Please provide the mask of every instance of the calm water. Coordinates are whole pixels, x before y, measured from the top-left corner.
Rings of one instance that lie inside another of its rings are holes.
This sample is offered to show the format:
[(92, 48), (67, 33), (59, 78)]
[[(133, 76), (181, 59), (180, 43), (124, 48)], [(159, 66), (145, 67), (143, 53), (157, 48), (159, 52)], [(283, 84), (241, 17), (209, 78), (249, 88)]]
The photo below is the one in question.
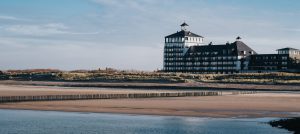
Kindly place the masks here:
[(280, 129), (273, 128), (264, 122), (266, 122), (275, 118), (240, 119), (224, 118), (225, 119), (209, 118), (183, 117), (165, 116), (153, 116), (135, 115), (113, 114), (84, 113), (68, 112), (37, 111), (21, 110), (0, 110), (0, 134), (56, 134), (60, 133), (67, 134), (141, 134), (213, 134), (274, 134), (290, 133), (288, 131)]

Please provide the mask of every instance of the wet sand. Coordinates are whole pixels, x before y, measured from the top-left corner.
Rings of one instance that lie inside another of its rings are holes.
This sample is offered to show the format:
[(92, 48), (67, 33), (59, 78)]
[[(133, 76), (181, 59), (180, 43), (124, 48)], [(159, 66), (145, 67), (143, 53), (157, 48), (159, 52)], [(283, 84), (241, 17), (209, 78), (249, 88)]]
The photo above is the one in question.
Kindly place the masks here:
[[(169, 93), (174, 92), (180, 92), (177, 90), (148, 90), (134, 89), (110, 88), (103, 88), (79, 87), (81, 88), (73, 87), (64, 87), (44, 86), (33, 86), (13, 85), (0, 85), (0, 96), (18, 96), (37, 95), (68, 95), (87, 94), (114, 94), (133, 93), (143, 93), (145, 92), (150, 93), (165, 92)], [(186, 91), (192, 91), (190, 90), (183, 90)]]
[[(10, 103), (0, 104), (0, 109), (20, 109), (61, 111), (84, 112), (118, 113), (135, 114), (163, 115), (182, 116), (220, 117), (287, 117), (298, 116), (294, 113), (300, 113), (300, 93), (283, 93), (261, 92), (254, 94), (246, 94), (232, 95), (231, 92), (224, 92), (224, 96), (211, 96), (189, 97), (155, 98), (133, 99), (118, 99), (96, 100), (81, 100), (59, 101), (24, 102), (16, 103)], [(151, 92), (175, 92), (171, 90), (143, 90), (115, 89), (72, 88), (50, 87), (15, 86), (0, 85), (0, 95), (36, 95), (84, 93), (118, 93)]]

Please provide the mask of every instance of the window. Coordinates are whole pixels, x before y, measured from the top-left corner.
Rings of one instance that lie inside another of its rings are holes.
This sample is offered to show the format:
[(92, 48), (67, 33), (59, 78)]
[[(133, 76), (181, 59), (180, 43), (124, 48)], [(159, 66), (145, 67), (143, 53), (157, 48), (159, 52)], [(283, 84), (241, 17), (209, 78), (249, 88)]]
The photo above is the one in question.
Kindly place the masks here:
[(241, 51), (241, 53), (245, 55), (246, 53), (246, 51)]
[(285, 54), (288, 54), (290, 52), (287, 50), (286, 49)]
[(283, 60), (287, 60), (287, 56), (283, 56), (282, 59)]

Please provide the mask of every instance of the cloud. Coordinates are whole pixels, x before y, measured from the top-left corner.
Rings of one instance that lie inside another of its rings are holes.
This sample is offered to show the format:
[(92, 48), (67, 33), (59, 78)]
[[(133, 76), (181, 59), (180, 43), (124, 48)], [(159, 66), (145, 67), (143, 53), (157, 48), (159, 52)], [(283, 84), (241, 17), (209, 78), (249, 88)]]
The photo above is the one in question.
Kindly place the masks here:
[[(238, 2), (234, 4), (227, 2), (220, 3), (211, 1), (203, 0), (182, 1), (176, 0), (87, 0), (89, 7), (84, 7), (78, 4), (78, 8), (66, 8), (60, 13), (55, 12), (55, 14), (39, 11), (34, 8), (32, 9), (33, 13), (24, 14), (19, 17), (30, 18), (30, 21), (19, 21), (24, 19), (12, 16), (0, 16), (0, 62), (1, 60), (0, 68), (10, 68), (17, 67), (21, 68), (36, 67), (52, 67), (65, 69), (82, 68), (93, 68), (109, 66), (114, 67), (121, 67), (127, 69), (146, 69), (151, 70), (162, 66), (163, 42), (164, 36), (175, 32), (180, 29), (179, 25), (185, 20), (190, 25), (189, 30), (205, 37), (206, 44), (211, 41), (215, 44), (221, 44), (227, 41), (233, 42), (238, 35), (242, 37), (244, 42), (260, 53), (272, 53), (275, 49), (288, 46), (297, 48), (298, 36), (300, 35), (299, 28), (291, 28), (298, 25), (299, 20), (296, 12), (285, 16), (286, 10), (280, 10), (275, 12), (264, 9), (258, 10), (249, 6), (242, 6), (244, 2)], [(65, 13), (70, 11), (72, 15)], [(54, 6), (52, 10), (58, 9)], [(40, 58), (37, 62), (35, 58)], [(13, 8), (10, 12), (14, 13)]]
[(1, 16), (0, 14), (0, 20), (20, 20), (18, 18), (11, 16)]
[[(0, 69), (15, 69), (38, 68), (56, 68), (65, 70), (84, 69), (95, 69), (100, 68), (111, 67), (121, 69), (129, 69), (152, 70), (161, 67), (162, 61), (161, 59), (162, 55), (162, 51), (156, 51), (158, 49), (147, 46), (116, 46), (111, 44), (99, 45), (99, 43), (90, 41), (81, 41), (67, 40), (63, 41), (59, 40), (50, 40), (28, 39), (22, 39), (8, 38), (0, 37), (0, 46), (2, 46), (2, 49), (0, 49)], [(157, 60), (144, 60), (146, 59), (159, 59)], [(42, 44), (48, 44), (46, 45), (40, 45)]]
[[(254, 47), (258, 51), (266, 53), (274, 50), (272, 49), (266, 49), (264, 48), (272, 46), (275, 48), (279, 48), (288, 45), (292, 47), (297, 45), (293, 43), (298, 41), (296, 33), (299, 29), (290, 29), (294, 33), (281, 29), (290, 23), (279, 20), (279, 18), (292, 17), (295, 16), (287, 16), (277, 11), (268, 12), (267, 10), (257, 10), (261, 14), (253, 13), (253, 9), (249, 6), (235, 6), (231, 4), (213, 4), (211, 2), (204, 0), (200, 1), (189, 1), (189, 2), (169, 0), (164, 0), (160, 1), (156, 0), (141, 0), (137, 1), (129, 0), (91, 0), (104, 7), (106, 12), (103, 12), (96, 17), (103, 23), (117, 29), (118, 33), (122, 33), (127, 32), (124, 36), (126, 39), (125, 45), (130, 44), (128, 36), (138, 36), (133, 44), (144, 45), (155, 44), (163, 40), (163, 37), (179, 30), (179, 24), (185, 20), (191, 26), (189, 30), (206, 37), (205, 40), (207, 43), (212, 41), (217, 44), (225, 43), (228, 41), (234, 41), (237, 36), (242, 36), (246, 42), (249, 42), (250, 47)], [(195, 8), (200, 5), (198, 4), (201, 3), (201, 8)]]
[[(144, 12), (148, 12), (149, 7), (151, 7), (155, 6), (159, 7), (158, 3), (159, 4), (161, 4), (165, 3), (164, 1), (156, 0), (90, 0), (92, 1), (106, 7), (110, 8), (114, 8), (114, 9), (118, 8), (140, 11)], [(170, 1), (172, 0), (168, 0), (166, 1)]]
[(122, 5), (121, 2), (123, 1), (113, 0), (91, 0), (94, 2), (104, 5), (117, 6), (121, 6)]
[(47, 24), (43, 24), (39, 25), (29, 24), (11, 25), (4, 27), (4, 30), (11, 33), (24, 35), (37, 36), (44, 36), (61, 34), (74, 35), (83, 35), (98, 34), (98, 32), (72, 32), (69, 27), (61, 23), (49, 23)]
[(4, 20), (17, 21), (28, 21), (28, 19), (20, 18), (16, 18), (18, 17), (4, 15), (0, 15), (0, 20)]
[(290, 32), (300, 32), (300, 28), (284, 28), (283, 30)]
[(93, 1), (100, 4), (108, 6), (126, 7), (139, 7), (143, 5), (147, 5), (152, 4), (157, 2), (159, 1), (153, 0), (141, 0), (137, 1), (129, 0), (91, 0)]

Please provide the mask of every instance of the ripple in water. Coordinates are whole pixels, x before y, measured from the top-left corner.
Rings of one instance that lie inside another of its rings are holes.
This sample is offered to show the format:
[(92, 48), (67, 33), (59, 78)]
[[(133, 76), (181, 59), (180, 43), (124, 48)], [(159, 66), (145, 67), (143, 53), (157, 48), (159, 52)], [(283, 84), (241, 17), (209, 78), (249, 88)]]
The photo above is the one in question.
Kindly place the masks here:
[(185, 117), (165, 116), (132, 115), (120, 114), (110, 114), (88, 113), (65, 112), (43, 111), (19, 110), (0, 110), (0, 134), (13, 134), (17, 133), (28, 134), (51, 134), (55, 133), (74, 134), (86, 134), (84, 133), (93, 134), (147, 134), (220, 134), (274, 134), (279, 134), (289, 133), (288, 131), (281, 129), (273, 128), (265, 122), (276, 119), (277, 118), (258, 118), (254, 119), (212, 118)]

